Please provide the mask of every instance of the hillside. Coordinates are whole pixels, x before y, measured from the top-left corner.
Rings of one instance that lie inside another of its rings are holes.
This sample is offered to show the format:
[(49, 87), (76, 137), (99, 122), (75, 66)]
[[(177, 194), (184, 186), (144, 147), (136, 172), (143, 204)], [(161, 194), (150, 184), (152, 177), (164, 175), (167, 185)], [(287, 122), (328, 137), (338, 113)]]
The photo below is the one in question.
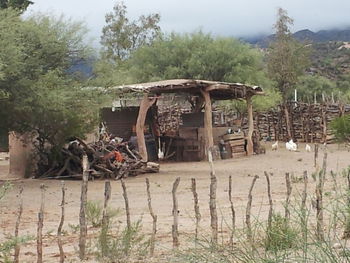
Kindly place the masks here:
[[(321, 75), (330, 79), (336, 80), (341, 76), (345, 74), (350, 74), (350, 29), (336, 30), (323, 30), (316, 32), (307, 29), (298, 31), (293, 34), (294, 38), (302, 42), (312, 44), (311, 63), (310, 72)], [(269, 43), (274, 40), (274, 35), (267, 36), (259, 36), (242, 40), (264, 49), (268, 47)]]
[[(350, 42), (350, 28), (346, 29), (323, 30), (316, 32), (314, 32), (308, 29), (301, 30), (294, 33), (293, 36), (296, 39), (303, 42), (308, 42), (316, 43), (333, 41), (340, 42)], [(268, 36), (264, 35), (256, 36), (248, 38), (243, 38), (243, 41), (264, 48), (268, 47), (269, 43), (274, 39), (274, 34)]]

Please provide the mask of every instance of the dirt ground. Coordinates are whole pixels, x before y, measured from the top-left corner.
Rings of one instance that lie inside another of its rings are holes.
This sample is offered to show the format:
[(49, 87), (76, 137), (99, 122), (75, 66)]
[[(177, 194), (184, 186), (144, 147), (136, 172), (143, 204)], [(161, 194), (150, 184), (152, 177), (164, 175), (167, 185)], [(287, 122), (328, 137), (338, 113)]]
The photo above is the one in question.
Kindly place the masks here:
[[(154, 211), (158, 218), (158, 230), (156, 238), (157, 242), (156, 250), (161, 251), (172, 247), (171, 227), (172, 223), (172, 197), (171, 193), (172, 185), (177, 177), (181, 178), (178, 191), (180, 243), (184, 243), (188, 238), (188, 234), (194, 233), (195, 225), (194, 219), (193, 200), (191, 189), (191, 178), (196, 178), (202, 219), (200, 224), (202, 233), (208, 233), (210, 228), (210, 218), (208, 206), (209, 196), (209, 164), (205, 162), (192, 162), (188, 163), (162, 163), (160, 174), (147, 174), (125, 180), (128, 192), (132, 221), (142, 219), (144, 233), (150, 233), (152, 225), (147, 205), (145, 178), (149, 178), (151, 185), (152, 203)], [(282, 211), (286, 193), (285, 178), (285, 172), (294, 173), (294, 177), (301, 177), (304, 170), (311, 174), (314, 170), (314, 153), (305, 152), (305, 144), (299, 145), (300, 152), (288, 152), (281, 143), (278, 151), (271, 151), (271, 144), (266, 144), (267, 154), (235, 159), (221, 160), (214, 162), (217, 179), (217, 204), (220, 229), (226, 232), (231, 221), (228, 197), (228, 178), (231, 174), (233, 181), (233, 193), (238, 227), (243, 226), (248, 192), (253, 176), (260, 175), (253, 192), (253, 208), (252, 213), (254, 217), (265, 218), (268, 210), (268, 204), (264, 171), (272, 173), (271, 180), (273, 201), (276, 209)], [(40, 203), (40, 184), (44, 183), (47, 187), (45, 202), (44, 235), (44, 262), (58, 262), (58, 250), (55, 238), (60, 216), (61, 189), (59, 180), (42, 180), (26, 179), (26, 180), (12, 180), (14, 186), (0, 203), (0, 228), (0, 242), (4, 240), (7, 235), (13, 234), (18, 206), (18, 188), (22, 181), (24, 185), (24, 209), (20, 229), (20, 235), (36, 235), (37, 219)], [(65, 223), (64, 228), (69, 234), (64, 237), (64, 248), (69, 259), (73, 261), (77, 254), (78, 241), (77, 236), (69, 225), (78, 225), (79, 221), (80, 193), (81, 181), (65, 181), (67, 187)], [(328, 171), (340, 171), (350, 165), (350, 153), (344, 148), (337, 145), (328, 145)], [(117, 216), (118, 223), (125, 224), (124, 202), (120, 181), (112, 181), (112, 195), (110, 206), (114, 208), (119, 208), (123, 211)], [(103, 200), (104, 190), (104, 181), (89, 181), (88, 192), (88, 200)], [(32, 241), (21, 249), (21, 262), (36, 262), (36, 242)], [(0, 178), (6, 179), (8, 162), (3, 160), (0, 164)], [(317, 163), (322, 164), (323, 150), (321, 145)], [(297, 189), (302, 187), (302, 183), (293, 184), (293, 192), (297, 194)], [(311, 183), (309, 192), (314, 194), (314, 189)]]

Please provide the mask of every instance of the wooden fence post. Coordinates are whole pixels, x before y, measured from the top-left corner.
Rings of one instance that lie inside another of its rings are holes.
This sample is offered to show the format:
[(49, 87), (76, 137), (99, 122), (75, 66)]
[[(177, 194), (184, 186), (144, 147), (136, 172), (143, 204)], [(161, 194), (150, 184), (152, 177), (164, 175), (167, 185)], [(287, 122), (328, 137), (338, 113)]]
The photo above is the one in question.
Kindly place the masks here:
[(246, 211), (246, 217), (247, 233), (247, 237), (251, 245), (252, 243), (253, 245), (252, 235), (251, 222), (250, 217), (251, 219), (251, 213), (252, 195), (252, 191), (254, 187), (256, 181), (259, 177), (256, 175), (255, 175), (252, 181), (252, 183), (249, 192), (248, 197), (248, 201)]
[(216, 198), (217, 180), (215, 175), (214, 164), (213, 166), (212, 152), (210, 148), (208, 151), (208, 158), (211, 170), (210, 175), (210, 197), (209, 204), (211, 220), (212, 238), (212, 242), (216, 245), (217, 245), (218, 239), (218, 219), (216, 205)]
[(270, 178), (267, 172), (266, 171), (264, 172), (267, 182), (267, 189), (269, 204), (268, 222), (268, 231), (272, 230), (271, 229), (272, 224), (273, 208), (273, 203), (271, 193), (271, 189)]
[(317, 230), (317, 237), (319, 241), (324, 241), (324, 230), (323, 209), (323, 191), (326, 172), (327, 164), (327, 150), (325, 147), (322, 170), (318, 173), (318, 181), (316, 185), (316, 213), (317, 222), (316, 226)]
[(232, 177), (230, 174), (229, 179), (229, 191), (228, 191), (230, 206), (231, 210), (232, 222), (232, 229), (230, 237), (230, 242), (231, 248), (233, 245), (233, 237), (235, 230), (235, 220), (236, 222), (235, 214), (235, 210), (233, 205), (232, 196)]
[(40, 210), (38, 214), (38, 219), (37, 238), (37, 263), (42, 263), (43, 261), (42, 241), (42, 235), (44, 216), (44, 209), (45, 191), (45, 185), (43, 184), (40, 185), (41, 193), (41, 201)]
[[(19, 205), (17, 217), (15, 228), (15, 235), (16, 240), (18, 240), (19, 228), (20, 223), (22, 214), (23, 212), (23, 181), (22, 184), (21, 183), (19, 193), (18, 195), (19, 201)], [(15, 250), (14, 255), (14, 262), (16, 263), (20, 262), (19, 261), (20, 246), (19, 242), (16, 242)]]
[(178, 233), (178, 203), (176, 193), (180, 181), (180, 177), (178, 177), (173, 184), (172, 192), (173, 202), (173, 208), (172, 212), (173, 216), (172, 234), (173, 240), (173, 247), (176, 248), (179, 246)]
[(86, 255), (85, 256), (86, 244), (87, 229), (86, 214), (87, 197), (88, 185), (88, 178), (89, 170), (88, 172), (89, 166), (87, 156), (88, 155), (84, 155), (83, 158), (82, 162), (83, 174), (81, 192), (81, 197), (80, 212), (79, 219), (80, 227), (79, 248), (79, 256), (81, 260), (84, 260)]
[(292, 187), (290, 178), (290, 174), (288, 173), (285, 174), (285, 175), (287, 191), (286, 195), (285, 212), (285, 218), (288, 222), (290, 219), (290, 212), (289, 208), (291, 192), (292, 192)]
[(198, 234), (199, 225), (201, 218), (201, 216), (199, 208), (198, 199), (198, 195), (196, 191), (196, 180), (195, 178), (191, 178), (191, 189), (193, 194), (194, 202), (194, 208), (196, 221), (195, 232), (195, 238), (196, 244), (197, 246)]
[(148, 206), (150, 214), (152, 218), (153, 224), (153, 229), (150, 242), (150, 255), (152, 256), (154, 255), (155, 243), (155, 238), (157, 230), (157, 215), (155, 215), (152, 208), (151, 200), (150, 185), (149, 180), (150, 179), (146, 178), (146, 188), (148, 200)]
[(64, 224), (65, 212), (65, 185), (64, 181), (61, 181), (62, 198), (61, 205), (61, 217), (57, 232), (57, 241), (59, 249), (60, 255), (60, 263), (63, 263), (65, 259), (65, 256), (62, 243), (61, 237), (63, 224)]
[(111, 185), (110, 181), (106, 181), (105, 184), (104, 199), (104, 203), (102, 219), (102, 226), (106, 228), (109, 222), (108, 208), (108, 204), (111, 197)]
[(129, 230), (131, 229), (131, 225), (130, 212), (129, 203), (128, 199), (126, 186), (124, 181), (121, 177), (121, 183), (123, 191), (123, 196), (125, 203), (126, 215), (127, 229)]
[(316, 143), (314, 146), (314, 167), (317, 168), (317, 164), (318, 152), (319, 147), (317, 146), (320, 146)]

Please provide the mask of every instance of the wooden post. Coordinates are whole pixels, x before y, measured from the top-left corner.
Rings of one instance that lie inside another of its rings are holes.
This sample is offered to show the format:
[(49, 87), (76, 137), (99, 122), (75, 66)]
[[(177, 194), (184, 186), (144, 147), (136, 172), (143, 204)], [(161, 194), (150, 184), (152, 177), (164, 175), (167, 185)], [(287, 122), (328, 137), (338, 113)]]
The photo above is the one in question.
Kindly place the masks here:
[(317, 166), (318, 150), (318, 147), (319, 149), (317, 142), (314, 146), (314, 166), (317, 170), (318, 167)]
[(249, 192), (248, 197), (248, 201), (246, 211), (246, 218), (247, 232), (247, 236), (248, 240), (252, 246), (253, 243), (252, 236), (251, 222), (250, 217), (251, 219), (251, 214), (252, 196), (252, 191), (254, 187), (256, 181), (259, 177), (256, 175), (255, 175), (252, 182)]
[(253, 155), (253, 144), (252, 137), (254, 128), (253, 119), (253, 109), (252, 100), (252, 96), (248, 95), (246, 99), (247, 105), (248, 120), (248, 124), (247, 143), (247, 155)]
[(209, 204), (211, 220), (212, 236), (212, 241), (214, 245), (217, 245), (218, 237), (218, 219), (216, 205), (216, 200), (217, 180), (215, 174), (215, 172), (212, 157), (212, 153), (210, 148), (208, 151), (208, 157), (210, 165), (211, 170), (210, 175), (210, 196)]
[(179, 184), (180, 180), (180, 177), (178, 177), (173, 184), (172, 192), (173, 202), (173, 212), (172, 210), (173, 218), (172, 232), (173, 242), (173, 247), (176, 248), (179, 246), (178, 233), (178, 203), (176, 194), (177, 188)]
[(196, 244), (197, 246), (198, 235), (199, 223), (201, 219), (201, 216), (199, 208), (198, 199), (198, 195), (196, 191), (196, 180), (195, 178), (191, 178), (191, 189), (193, 194), (194, 200), (194, 208), (196, 221), (195, 234), (195, 238)]
[(121, 183), (123, 191), (123, 196), (125, 203), (126, 215), (127, 229), (129, 230), (131, 229), (131, 225), (130, 212), (129, 203), (128, 199), (126, 186), (124, 181), (125, 180), (121, 179)]
[(62, 196), (61, 207), (61, 217), (57, 232), (57, 241), (59, 249), (60, 255), (60, 263), (63, 263), (65, 259), (65, 256), (62, 243), (61, 237), (63, 224), (64, 224), (65, 212), (65, 185), (64, 181), (61, 181)]
[(288, 222), (290, 218), (290, 212), (289, 208), (291, 192), (292, 192), (292, 187), (290, 178), (290, 174), (288, 173), (286, 173), (285, 176), (286, 180), (286, 184), (287, 190), (286, 196), (285, 213), (285, 218)]
[(153, 229), (150, 241), (150, 255), (153, 256), (154, 254), (155, 243), (155, 239), (157, 228), (157, 215), (155, 215), (152, 208), (151, 200), (150, 185), (149, 180), (150, 179), (146, 178), (146, 188), (148, 200), (148, 206), (150, 214), (152, 218), (153, 224)]
[(230, 206), (231, 210), (232, 222), (232, 229), (230, 237), (230, 244), (232, 248), (233, 246), (233, 237), (235, 230), (235, 223), (236, 219), (235, 210), (233, 205), (232, 196), (232, 177), (230, 174), (229, 179), (229, 191), (228, 191)]
[(139, 153), (142, 158), (143, 161), (147, 161), (148, 157), (146, 145), (144, 135), (144, 127), (147, 114), (149, 108), (155, 103), (156, 99), (157, 98), (149, 99), (147, 93), (145, 93), (142, 100), (141, 101), (138, 115), (136, 125), (136, 133), (137, 137), (138, 149)]
[(110, 181), (106, 181), (105, 184), (104, 199), (104, 203), (102, 219), (102, 225), (105, 229), (107, 227), (109, 223), (108, 206), (109, 201), (111, 197), (111, 185)]
[(88, 177), (89, 171), (88, 173), (89, 165), (87, 155), (85, 154), (82, 161), (83, 174), (81, 190), (81, 202), (80, 207), (79, 222), (80, 226), (79, 247), (79, 256), (81, 260), (85, 259), (86, 240), (87, 232), (86, 211), (87, 201), (88, 181)]
[(205, 156), (209, 157), (208, 156), (208, 151), (210, 148), (211, 150), (214, 145), (213, 136), (212, 117), (212, 105), (209, 91), (201, 90), (202, 95), (204, 99), (205, 105), (204, 120), (205, 140)]
[(44, 216), (44, 209), (45, 191), (45, 185), (43, 184), (40, 185), (41, 193), (41, 203), (40, 210), (38, 214), (38, 219), (37, 238), (37, 263), (42, 263), (43, 261), (42, 239), (42, 235)]
[(325, 179), (327, 162), (327, 149), (325, 149), (323, 161), (323, 165), (322, 169), (318, 174), (318, 181), (316, 185), (316, 210), (317, 226), (316, 224), (317, 232), (317, 239), (320, 241), (324, 241), (324, 228), (323, 207), (323, 191)]
[[(18, 198), (19, 196), (19, 205), (17, 217), (15, 228), (15, 235), (14, 235), (16, 239), (17, 240), (19, 232), (19, 227), (23, 210), (23, 195), (22, 197), (23, 191), (23, 182), (20, 187), (19, 193)], [(19, 261), (20, 246), (19, 242), (17, 242), (15, 247), (14, 258), (14, 262), (16, 263), (20, 262)]]
[(264, 172), (267, 182), (267, 189), (269, 204), (268, 222), (268, 234), (271, 229), (272, 224), (273, 208), (273, 203), (271, 193), (271, 188), (270, 179), (268, 174), (266, 171)]

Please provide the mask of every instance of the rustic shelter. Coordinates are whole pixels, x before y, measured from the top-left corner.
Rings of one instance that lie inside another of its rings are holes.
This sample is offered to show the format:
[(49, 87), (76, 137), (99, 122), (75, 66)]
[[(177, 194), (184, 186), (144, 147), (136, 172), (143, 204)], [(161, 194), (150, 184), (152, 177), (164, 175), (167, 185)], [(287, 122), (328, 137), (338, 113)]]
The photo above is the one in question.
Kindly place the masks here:
[(247, 85), (238, 83), (231, 83), (211, 81), (201, 80), (178, 79), (153, 82), (118, 86), (110, 88), (113, 90), (118, 90), (124, 93), (132, 92), (135, 93), (140, 93), (143, 95), (141, 100), (135, 128), (136, 132), (139, 152), (144, 160), (148, 160), (147, 150), (145, 141), (144, 130), (145, 122), (148, 110), (155, 104), (158, 99), (161, 99), (162, 94), (172, 93), (181, 94), (187, 94), (191, 101), (194, 112), (200, 112), (204, 107), (204, 134), (205, 152), (214, 146), (212, 116), (212, 101), (240, 99), (246, 101), (248, 112), (248, 131), (246, 135), (247, 145), (247, 155), (253, 155), (253, 145), (252, 136), (254, 128), (253, 123), (253, 116), (252, 97), (255, 95), (262, 95), (263, 91), (260, 87)]

